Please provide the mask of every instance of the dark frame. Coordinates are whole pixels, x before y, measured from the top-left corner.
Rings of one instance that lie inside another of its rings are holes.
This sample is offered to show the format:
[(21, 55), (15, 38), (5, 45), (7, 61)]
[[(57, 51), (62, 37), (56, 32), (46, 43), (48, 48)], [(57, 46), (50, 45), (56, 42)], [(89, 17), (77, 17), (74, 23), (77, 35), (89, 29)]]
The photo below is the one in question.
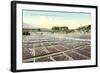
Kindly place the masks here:
[[(98, 44), (97, 41), (98, 43), (98, 36), (97, 38), (98, 34), (98, 30), (97, 32), (98, 28), (98, 16), (97, 18), (98, 14), (98, 7), (96, 6), (82, 5), (77, 5), (69, 4), (65, 4), (51, 3), (36, 2), (32, 2), (20, 1), (11, 1), (11, 71), (14, 72), (18, 72), (29, 71), (33, 71), (48, 70), (63, 69), (67, 69), (80, 68), (93, 67), (97, 67), (98, 65), (98, 48), (97, 50), (98, 46), (97, 48)], [(96, 29), (95, 27), (96, 31), (96, 35), (95, 33), (96, 38), (96, 42), (95, 40), (96, 44), (95, 43), (96, 46), (96, 64), (94, 65), (78, 66), (67, 67), (63, 67), (49, 68), (45, 68), (33, 69), (17, 70), (16, 67), (17, 63), (16, 65), (16, 46), (17, 48), (16, 43), (16, 5), (18, 4), (28, 4), (43, 5), (58, 6), (63, 6), (74, 7), (89, 8), (95, 8), (96, 10)]]

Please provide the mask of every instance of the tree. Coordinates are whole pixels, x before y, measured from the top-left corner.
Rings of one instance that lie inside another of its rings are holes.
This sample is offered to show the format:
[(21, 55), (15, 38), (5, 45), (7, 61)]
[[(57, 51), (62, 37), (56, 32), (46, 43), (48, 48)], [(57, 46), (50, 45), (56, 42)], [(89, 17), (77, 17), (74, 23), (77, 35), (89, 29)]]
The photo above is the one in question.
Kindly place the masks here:
[(66, 31), (69, 30), (68, 27), (64, 26), (62, 27), (60, 27), (61, 32), (62, 31)]
[(42, 30), (40, 29), (36, 29), (40, 32)]
[(52, 29), (53, 31), (51, 32), (58, 32), (69, 33), (70, 31), (68, 27), (67, 26), (57, 27), (59, 26), (56, 26), (52, 27)]
[(23, 31), (23, 35), (29, 35), (31, 34), (27, 31)]
[(51, 28), (53, 29), (52, 30), (57, 32), (58, 30), (59, 32), (59, 27), (55, 26)]
[(84, 26), (77, 28), (78, 31), (82, 32), (86, 33), (84, 32), (89, 32), (91, 28), (91, 25), (87, 25), (89, 26)]
[(89, 31), (91, 29), (91, 25), (88, 25), (87, 28)]

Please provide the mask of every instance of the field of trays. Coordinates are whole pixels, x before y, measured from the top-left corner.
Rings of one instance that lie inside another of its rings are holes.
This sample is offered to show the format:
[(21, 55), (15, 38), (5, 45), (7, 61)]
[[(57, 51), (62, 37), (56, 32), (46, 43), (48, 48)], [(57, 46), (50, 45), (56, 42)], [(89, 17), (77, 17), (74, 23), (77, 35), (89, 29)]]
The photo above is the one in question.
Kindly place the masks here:
[[(78, 35), (80, 36), (76, 35), (78, 36), (77, 38), (75, 34), (75, 36), (71, 36), (71, 37), (64, 34), (55, 34), (48, 32), (43, 32), (41, 35), (41, 32), (30, 32), (32, 34), (25, 36), (24, 34), (23, 37), (22, 47), (23, 45), (22, 52), (22, 59), (23, 63), (38, 62), (42, 62), (57, 61), (64, 61), (79, 60), (86, 60), (91, 59), (91, 48), (90, 43), (91, 45), (89, 34), (88, 36), (84, 34), (85, 35)], [(85, 38), (82, 38), (83, 37)]]

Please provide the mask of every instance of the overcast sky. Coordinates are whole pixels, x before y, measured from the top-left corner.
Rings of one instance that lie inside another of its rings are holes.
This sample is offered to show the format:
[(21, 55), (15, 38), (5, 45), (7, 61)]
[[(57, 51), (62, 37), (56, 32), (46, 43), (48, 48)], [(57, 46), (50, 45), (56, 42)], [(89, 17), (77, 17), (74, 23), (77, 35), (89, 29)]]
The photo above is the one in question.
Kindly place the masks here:
[(92, 14), (88, 13), (81, 13), (77, 12), (79, 13), (71, 12), (60, 12), (56, 11), (58, 12), (50, 11), (41, 11), (37, 10), (39, 11), (29, 10), (23, 10), (23, 28), (49, 28), (49, 29), (53, 27), (54, 26), (66, 26), (70, 29), (74, 29), (79, 27), (82, 26), (89, 25), (91, 21), (90, 19), (90, 15)]

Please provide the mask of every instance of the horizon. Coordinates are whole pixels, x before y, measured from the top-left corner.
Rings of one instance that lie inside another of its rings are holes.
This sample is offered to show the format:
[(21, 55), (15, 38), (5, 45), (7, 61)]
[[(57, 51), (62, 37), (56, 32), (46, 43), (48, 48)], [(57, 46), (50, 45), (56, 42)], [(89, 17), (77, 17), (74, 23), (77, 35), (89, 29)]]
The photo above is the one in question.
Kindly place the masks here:
[[(22, 28), (25, 29), (43, 29), (52, 30), (52, 28)], [(74, 30), (79, 28), (80, 27), (73, 29), (71, 29), (67, 28), (70, 30)], [(90, 25), (86, 25), (84, 26), (79, 26), (82, 27), (88, 26)], [(59, 27), (57, 26), (52, 26), (55, 27)], [(65, 27), (65, 26), (61, 26), (64, 27)], [(66, 26), (66, 27), (67, 27), (68, 26)]]

